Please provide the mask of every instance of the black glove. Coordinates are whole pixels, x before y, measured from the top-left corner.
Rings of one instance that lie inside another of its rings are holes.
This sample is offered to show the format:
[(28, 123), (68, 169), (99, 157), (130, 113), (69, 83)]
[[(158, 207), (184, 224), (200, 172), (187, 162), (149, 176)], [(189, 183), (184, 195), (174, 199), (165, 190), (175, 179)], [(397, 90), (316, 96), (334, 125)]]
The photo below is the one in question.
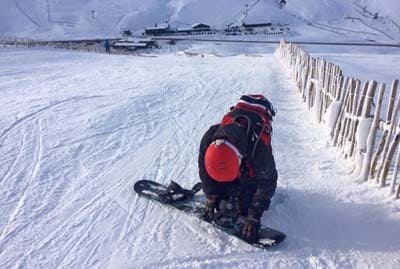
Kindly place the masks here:
[(205, 210), (203, 214), (203, 219), (209, 222), (213, 221), (215, 217), (217, 204), (217, 195), (207, 195), (207, 199), (205, 205), (206, 205)]
[(258, 235), (260, 227), (260, 220), (262, 213), (261, 214), (255, 210), (253, 209), (249, 209), (248, 215), (245, 219), (244, 224), (242, 230), (242, 235), (245, 240), (249, 242), (256, 242), (258, 239), (259, 235)]

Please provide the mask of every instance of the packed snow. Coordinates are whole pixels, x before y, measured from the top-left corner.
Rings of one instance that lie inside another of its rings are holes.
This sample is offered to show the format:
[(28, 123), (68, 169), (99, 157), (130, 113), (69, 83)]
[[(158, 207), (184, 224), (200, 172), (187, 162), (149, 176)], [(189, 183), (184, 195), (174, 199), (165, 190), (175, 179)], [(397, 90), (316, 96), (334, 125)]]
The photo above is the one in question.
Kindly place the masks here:
[[(0, 54), (1, 170), (0, 267), (6, 268), (220, 268), (397, 268), (400, 264), (399, 205), (387, 197), (386, 192), (368, 184), (357, 184), (350, 176), (352, 166), (330, 147), (322, 127), (315, 124), (312, 116), (300, 99), (286, 71), (272, 54), (239, 54), (222, 57), (211, 55), (189, 57), (167, 54), (154, 58), (97, 54), (47, 49), (1, 49)], [(264, 216), (262, 222), (287, 234), (286, 241), (271, 251), (261, 251), (217, 231), (210, 226), (180, 212), (168, 209), (137, 196), (132, 189), (138, 179), (149, 179), (164, 183), (174, 180), (188, 188), (198, 182), (197, 157), (200, 139), (210, 124), (220, 121), (222, 116), (243, 93), (262, 93), (269, 97), (278, 111), (274, 124), (273, 147), (279, 174), (279, 185), (270, 210)]]
[[(186, 41), (133, 56), (100, 54), (44, 48), (0, 48), (0, 268), (374, 268), (400, 268), (400, 200), (394, 201), (387, 188), (380, 188), (372, 182), (360, 184), (354, 176), (355, 162), (343, 158), (342, 153), (331, 147), (326, 130), (332, 127), (335, 106), (331, 106), (325, 126), (316, 124), (313, 111), (307, 110), (286, 70), (274, 55), (275, 45), (253, 45)], [(277, 0), (230, 0), (212, 1), (181, 0), (117, 1), (3, 0), (0, 4), (0, 39), (8, 37), (22, 37), (47, 40), (116, 37), (125, 29), (141, 32), (144, 27), (167, 21), (178, 28), (201, 22), (221, 29), (229, 24), (266, 22), (288, 24), (291, 30), (284, 38), (301, 41), (358, 42), (362, 41), (400, 43), (399, 0), (335, 0), (331, 1), (287, 0), (287, 5), (280, 10)], [(287, 240), (269, 251), (263, 251), (231, 237), (192, 217), (144, 199), (133, 192), (133, 185), (137, 180), (148, 179), (167, 184), (173, 180), (188, 188), (199, 182), (197, 162), (200, 139), (211, 124), (217, 123), (242, 94), (261, 93), (268, 97), (278, 111), (273, 123), (273, 146), (279, 177), (277, 190), (270, 209), (263, 216), (262, 223), (287, 233)], [(386, 83), (387, 92), (393, 79), (400, 78), (400, 54), (398, 48), (303, 45), (315, 57), (322, 57), (339, 65), (346, 76)], [(278, 40), (281, 36), (272, 37), (260, 35), (256, 39)], [(370, 120), (360, 124), (368, 127)]]

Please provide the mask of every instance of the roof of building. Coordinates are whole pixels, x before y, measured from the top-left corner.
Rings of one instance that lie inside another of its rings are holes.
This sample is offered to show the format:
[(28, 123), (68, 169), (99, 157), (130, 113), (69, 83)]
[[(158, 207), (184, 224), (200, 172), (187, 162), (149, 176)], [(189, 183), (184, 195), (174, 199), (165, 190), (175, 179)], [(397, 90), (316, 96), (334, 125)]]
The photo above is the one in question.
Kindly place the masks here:
[(142, 43), (126, 42), (117, 42), (112, 46), (121, 47), (146, 47), (147, 45), (146, 43)]
[(191, 26), (192, 28), (203, 27), (208, 28), (211, 26), (201, 23), (196, 23)]
[(121, 42), (132, 42), (136, 43), (151, 42), (152, 40), (152, 38), (150, 37), (126, 37), (128, 38), (124, 38), (118, 41)]
[(269, 23), (265, 22), (267, 23), (243, 23), (243, 25), (241, 26), (246, 27), (262, 27), (271, 26), (272, 24), (268, 22)]

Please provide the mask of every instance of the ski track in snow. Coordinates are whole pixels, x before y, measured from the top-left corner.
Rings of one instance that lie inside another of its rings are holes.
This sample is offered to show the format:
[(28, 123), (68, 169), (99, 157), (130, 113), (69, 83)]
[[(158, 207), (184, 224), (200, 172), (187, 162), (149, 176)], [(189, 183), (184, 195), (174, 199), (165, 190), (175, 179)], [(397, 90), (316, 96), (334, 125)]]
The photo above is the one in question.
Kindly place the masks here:
[[(8, 238), (12, 238), (14, 234), (19, 231), (12, 228), (7, 229), (8, 225), (13, 223), (22, 209), (30, 186), (32, 185), (32, 181), (36, 178), (40, 168), (40, 164), (42, 152), (42, 140), (41, 123), (39, 119), (37, 130), (38, 128), (37, 134), (36, 145), (37, 149), (34, 158), (34, 164), (30, 175), (27, 183), (25, 187), (22, 191), (21, 196), (18, 200), (16, 206), (14, 210), (12, 210), (11, 215), (5, 226), (1, 235), (0, 236), (0, 241), (3, 245), (9, 243)], [(19, 156), (16, 158), (19, 159)]]
[[(0, 111), (4, 117), (0, 119), (0, 205), (0, 268), (105, 268), (369, 268), (396, 268), (400, 263), (400, 239), (397, 235), (400, 220), (392, 205), (370, 186), (353, 183), (348, 173), (348, 165), (339, 154), (329, 147), (322, 129), (314, 124), (312, 118), (297, 94), (290, 79), (274, 57), (269, 54), (247, 57), (243, 55), (222, 58), (208, 55), (204, 58), (167, 55), (151, 58), (101, 55), (45, 49), (34, 50), (0, 49), (0, 66), (12, 64), (11, 70), (0, 71)], [(201, 137), (210, 124), (217, 123), (243, 93), (262, 93), (269, 97), (278, 111), (274, 124), (273, 148), (279, 172), (279, 185), (270, 210), (264, 215), (263, 222), (284, 231), (289, 237), (283, 244), (270, 251), (255, 249), (187, 215), (140, 198), (132, 192), (135, 180), (149, 179), (168, 184), (172, 179), (189, 188), (197, 182), (197, 152)]]

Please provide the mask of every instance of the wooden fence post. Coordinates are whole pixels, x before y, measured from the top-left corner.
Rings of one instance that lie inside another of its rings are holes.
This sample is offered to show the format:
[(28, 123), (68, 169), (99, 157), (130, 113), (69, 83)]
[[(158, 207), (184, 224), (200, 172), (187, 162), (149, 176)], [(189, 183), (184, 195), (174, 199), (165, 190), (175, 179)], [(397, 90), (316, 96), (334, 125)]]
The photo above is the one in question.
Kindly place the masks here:
[(316, 64), (316, 59), (312, 58), (311, 62), (310, 63), (311, 67), (310, 68), (308, 83), (305, 94), (307, 106), (310, 110), (313, 105), (313, 98), (315, 90), (315, 85), (316, 69), (317, 69)]
[(341, 129), (340, 134), (338, 146), (340, 146), (343, 152), (343, 150), (346, 142), (346, 138), (350, 121), (349, 115), (351, 110), (351, 106), (354, 90), (353, 86), (355, 81), (352, 77), (349, 81), (347, 91), (347, 95), (348, 93), (347, 99), (344, 105), (344, 113), (342, 121)]
[[(398, 169), (400, 162), (400, 149), (398, 149), (398, 151), (396, 161), (394, 168), (394, 171), (390, 185), (390, 193), (393, 194), (395, 193), (395, 187), (397, 179)], [(394, 107), (394, 111), (392, 111), (390, 122), (390, 132), (394, 132), (396, 118), (400, 109), (400, 96), (397, 100), (396, 106)], [(399, 81), (398, 80), (394, 80), (392, 84), (392, 91), (397, 90), (398, 85)], [(400, 186), (399, 189), (400, 191)]]
[[(392, 85), (389, 102), (388, 110), (386, 116), (386, 122), (382, 124), (383, 131), (381, 139), (377, 150), (374, 156), (371, 166), (370, 177), (373, 178), (376, 176), (376, 181), (378, 184), (381, 173), (382, 175), (383, 160), (385, 160), (389, 146), (389, 141), (394, 131), (396, 119), (400, 103), (399, 101), (395, 107), (395, 100), (397, 93), (397, 83), (395, 80)], [(379, 159), (380, 161), (379, 167), (378, 164)]]
[(344, 127), (344, 120), (345, 116), (346, 104), (348, 100), (350, 92), (348, 88), (349, 86), (352, 82), (352, 78), (346, 77), (343, 85), (342, 92), (345, 92), (340, 96), (342, 96), (340, 105), (339, 114), (335, 124), (334, 130), (333, 145), (337, 146), (339, 142), (338, 141), (340, 138), (340, 134), (342, 130)]
[[(372, 125), (371, 125), (367, 140), (367, 147), (366, 154), (364, 158), (361, 173), (361, 179), (366, 182), (368, 179), (374, 145), (376, 134), (379, 122), (380, 112), (381, 105), (384, 92), (384, 84), (382, 84), (379, 92), (378, 103), (376, 107), (375, 113)], [(368, 95), (366, 97), (363, 107), (362, 117), (365, 119), (368, 117), (371, 109), (372, 103), (373, 98), (375, 94), (377, 84), (376, 81), (371, 81), (368, 91)]]
[(399, 183), (397, 190), (395, 198), (396, 196), (396, 199), (399, 199), (400, 197), (400, 185)]
[[(394, 194), (395, 192), (395, 188), (397, 177), (399, 164), (400, 162), (400, 150), (398, 150), (397, 155), (396, 161), (395, 163), (394, 170), (390, 186), (390, 194)], [(399, 185), (400, 187), (400, 184)]]
[(350, 143), (349, 156), (352, 157), (355, 155), (356, 133), (358, 127), (357, 112), (358, 104), (360, 100), (360, 89), (361, 81), (357, 79), (356, 82), (354, 94), (352, 110), (351, 114), (353, 118), (351, 123), (350, 130), (350, 137), (349, 135)]
[(394, 138), (390, 144), (388, 153), (387, 158), (386, 157), (383, 161), (383, 165), (382, 174), (381, 173), (379, 180), (381, 188), (382, 187), (384, 187), (386, 183), (386, 178), (389, 170), (390, 164), (397, 147), (398, 147), (400, 140), (400, 132), (399, 129), (396, 133)]
[(344, 126), (341, 138), (341, 145), (344, 156), (347, 159), (348, 155), (346, 151), (346, 145), (348, 141), (350, 136), (352, 123), (353, 119), (352, 117), (353, 105), (355, 101), (356, 81), (355, 79), (352, 79), (351, 87), (349, 89), (349, 97), (348, 101), (346, 105), (346, 114), (347, 114), (345, 118)]
[[(386, 182), (387, 175), (389, 170), (392, 159), (399, 142), (398, 139), (400, 139), (398, 136), (397, 132), (392, 142), (390, 142), (391, 135), (394, 130), (396, 123), (395, 123), (399, 107), (396, 107), (396, 108), (393, 115), (393, 121), (389, 128), (391, 128), (390, 129), (386, 131), (390, 134), (389, 135), (386, 140), (385, 143), (383, 150), (382, 159), (382, 164), (378, 172), (377, 181), (378, 184), (379, 182), (381, 187), (385, 186)], [(397, 90), (398, 81), (393, 81), (392, 86), (392, 92), (396, 92)]]
[(323, 95), (323, 83), (324, 85), (323, 76), (325, 69), (326, 62), (324, 59), (318, 58), (317, 70), (317, 74), (315, 83), (316, 85), (315, 89), (316, 89), (314, 104), (314, 114), (317, 121), (319, 123), (321, 122), (322, 118), (321, 113), (322, 115)]

